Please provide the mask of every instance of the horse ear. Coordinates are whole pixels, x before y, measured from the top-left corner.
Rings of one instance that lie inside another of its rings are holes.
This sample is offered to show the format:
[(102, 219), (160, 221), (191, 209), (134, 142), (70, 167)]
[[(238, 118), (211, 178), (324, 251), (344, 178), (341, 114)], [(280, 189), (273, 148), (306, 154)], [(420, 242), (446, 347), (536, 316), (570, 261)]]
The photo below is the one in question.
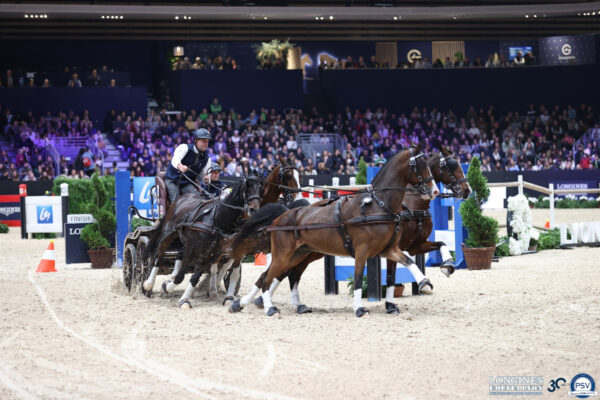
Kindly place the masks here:
[(449, 147), (445, 146), (441, 146), (441, 151), (444, 156), (447, 156), (452, 154), (452, 150)]
[(414, 144), (412, 145), (413, 149), (414, 152), (416, 153), (420, 153), (422, 149), (421, 143), (417, 143), (419, 144)]
[(280, 162), (283, 165), (287, 165), (286, 160), (280, 152), (278, 155), (278, 158)]

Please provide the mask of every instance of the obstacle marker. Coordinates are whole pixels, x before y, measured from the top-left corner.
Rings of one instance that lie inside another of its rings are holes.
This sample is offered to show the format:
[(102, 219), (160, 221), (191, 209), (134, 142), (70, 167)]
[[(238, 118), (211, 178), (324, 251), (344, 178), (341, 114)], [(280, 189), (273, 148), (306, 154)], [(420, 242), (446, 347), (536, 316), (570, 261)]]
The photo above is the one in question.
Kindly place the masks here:
[(37, 268), (36, 272), (57, 272), (55, 268), (55, 257), (54, 242), (51, 240), (49, 245), (42, 258)]
[(266, 266), (267, 264), (267, 259), (265, 254), (261, 252), (256, 254), (255, 253), (255, 258), (254, 265), (261, 266)]

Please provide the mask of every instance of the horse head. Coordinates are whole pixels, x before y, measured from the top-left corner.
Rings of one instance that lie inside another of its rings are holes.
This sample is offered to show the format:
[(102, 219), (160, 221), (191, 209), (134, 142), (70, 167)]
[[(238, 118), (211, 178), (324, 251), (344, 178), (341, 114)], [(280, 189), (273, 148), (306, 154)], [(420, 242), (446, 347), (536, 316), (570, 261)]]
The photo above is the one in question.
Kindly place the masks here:
[(280, 163), (276, 166), (266, 178), (263, 196), (262, 205), (275, 202), (278, 200), (280, 195), (283, 194), (286, 202), (294, 200), (294, 189), (300, 188), (301, 176), (295, 166), (280, 155), (279, 158)]
[(421, 150), (421, 145), (417, 144), (410, 147), (408, 151), (409, 155), (408, 160), (408, 166), (409, 172), (407, 178), (407, 183), (411, 185), (411, 190), (419, 193), (424, 200), (433, 200), (439, 193), (435, 180), (424, 156)]
[(245, 214), (249, 216), (260, 208), (262, 200), (263, 186), (264, 181), (257, 175), (252, 173), (243, 177), (242, 177), (240, 190), (243, 201)]
[(429, 166), (435, 179), (440, 182), (448, 189), (452, 191), (453, 195), (460, 198), (467, 199), (471, 192), (471, 188), (458, 161), (454, 158), (454, 154), (450, 148), (442, 146), (441, 152), (430, 158), (428, 161)]

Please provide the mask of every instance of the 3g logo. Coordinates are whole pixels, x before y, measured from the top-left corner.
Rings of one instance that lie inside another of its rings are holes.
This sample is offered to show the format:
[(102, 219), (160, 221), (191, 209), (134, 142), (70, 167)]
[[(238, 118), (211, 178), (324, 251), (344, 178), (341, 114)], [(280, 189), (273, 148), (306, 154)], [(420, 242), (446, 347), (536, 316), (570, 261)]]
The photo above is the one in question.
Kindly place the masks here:
[(564, 387), (564, 384), (566, 384), (566, 381), (563, 377), (553, 380), (550, 380), (550, 386), (547, 390), (550, 392), (554, 392), (556, 390), (561, 388), (561, 381)]

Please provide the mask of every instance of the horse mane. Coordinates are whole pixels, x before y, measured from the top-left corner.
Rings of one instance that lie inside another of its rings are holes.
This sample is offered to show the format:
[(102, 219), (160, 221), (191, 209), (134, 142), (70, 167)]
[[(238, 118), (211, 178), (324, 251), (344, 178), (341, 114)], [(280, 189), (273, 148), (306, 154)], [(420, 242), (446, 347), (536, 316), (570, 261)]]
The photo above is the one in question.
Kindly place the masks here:
[(391, 158), (389, 162), (386, 162), (382, 168), (381, 168), (373, 179), (371, 183), (372, 186), (376, 185), (381, 177), (391, 164), (395, 162), (397, 158), (398, 158), (407, 150), (402, 150), (397, 153)]

